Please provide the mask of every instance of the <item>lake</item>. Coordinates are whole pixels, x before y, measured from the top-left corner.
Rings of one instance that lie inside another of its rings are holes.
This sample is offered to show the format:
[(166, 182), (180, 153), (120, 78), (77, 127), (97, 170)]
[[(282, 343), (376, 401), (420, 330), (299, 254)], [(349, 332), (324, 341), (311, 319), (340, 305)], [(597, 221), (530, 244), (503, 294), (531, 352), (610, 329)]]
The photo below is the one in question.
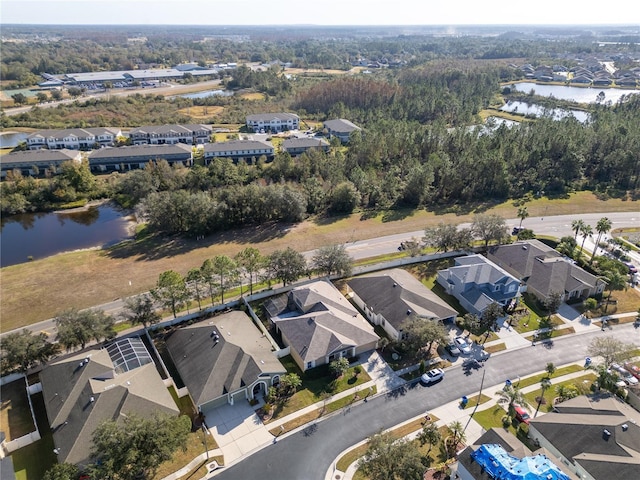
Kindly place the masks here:
[(33, 213), (10, 216), (3, 216), (0, 228), (0, 268), (29, 261), (29, 257), (40, 259), (63, 252), (94, 247), (103, 247), (117, 243), (129, 237), (130, 221), (126, 218), (128, 214), (110, 203), (106, 203), (98, 206), (92, 206), (82, 211), (59, 213)]
[(231, 91), (222, 90), (218, 89), (219, 90), (210, 90), (199, 92), (187, 94), (178, 95), (176, 96), (184, 98), (197, 99), (204, 98), (212, 96), (231, 96), (235, 93)]
[(529, 104), (518, 101), (510, 101), (499, 110), (512, 113), (516, 113), (524, 115), (533, 115), (537, 117), (545, 116), (549, 116), (556, 120), (571, 116), (575, 117), (579, 121), (583, 123), (589, 120), (589, 114), (586, 112), (578, 110), (552, 109), (550, 110), (535, 104)]
[(612, 103), (616, 103), (622, 95), (636, 94), (640, 94), (640, 90), (636, 89), (605, 88), (601, 87), (580, 87), (557, 85), (538, 84), (531, 82), (523, 82), (511, 85), (511, 87), (520, 92), (528, 93), (533, 89), (536, 95), (545, 97), (552, 96), (557, 99), (572, 101), (579, 103), (596, 103), (596, 98), (600, 92), (604, 92), (605, 96), (605, 102), (611, 101)]

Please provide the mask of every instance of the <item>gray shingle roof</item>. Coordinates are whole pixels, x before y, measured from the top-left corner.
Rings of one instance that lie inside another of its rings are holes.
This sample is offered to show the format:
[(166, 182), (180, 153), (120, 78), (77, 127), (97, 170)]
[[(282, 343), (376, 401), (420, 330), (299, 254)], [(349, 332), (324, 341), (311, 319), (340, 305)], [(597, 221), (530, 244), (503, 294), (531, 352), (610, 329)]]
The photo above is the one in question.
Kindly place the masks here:
[(205, 154), (209, 152), (225, 152), (261, 150), (273, 150), (274, 148), (272, 144), (266, 141), (252, 140), (231, 140), (233, 141), (211, 143), (205, 144), (204, 149)]
[(346, 133), (350, 133), (357, 130), (361, 130), (361, 128), (357, 126), (350, 121), (345, 119), (335, 119), (331, 120), (324, 121), (324, 127), (335, 132)]
[(437, 320), (443, 320), (453, 316), (457, 316), (457, 311), (450, 306), (407, 271), (402, 269), (393, 269), (387, 271), (356, 277), (347, 282), (349, 286), (376, 314), (380, 314), (397, 330), (406, 319), (408, 310), (421, 317)]
[(284, 150), (304, 148), (325, 148), (329, 146), (329, 142), (328, 142), (323, 138), (303, 137), (305, 138), (290, 138), (285, 140), (282, 144)]
[[(227, 393), (236, 391), (255, 382), (261, 373), (280, 374), (287, 372), (272, 352), (271, 345), (253, 324), (251, 320), (244, 312), (233, 311), (216, 317), (212, 320), (177, 329), (166, 340), (167, 349), (185, 385), (188, 389), (196, 405), (201, 405)], [(213, 332), (218, 333), (217, 343)]]
[(195, 132), (208, 133), (212, 131), (211, 127), (203, 124), (174, 124), (172, 125), (167, 125), (145, 126), (135, 128), (129, 131), (129, 135), (164, 135), (172, 133), (180, 133), (190, 135)]
[[(291, 348), (295, 349), (305, 362), (319, 360), (336, 351), (349, 347), (355, 347), (377, 342), (378, 338), (372, 327), (334, 286), (327, 281), (318, 281), (293, 289), (289, 294), (288, 308), (271, 318), (289, 342)], [(266, 306), (268, 311), (274, 311), (279, 309)]]
[(80, 153), (77, 151), (65, 149), (55, 150), (41, 149), (43, 150), (32, 150), (13, 152), (0, 156), (0, 164), (4, 164), (7, 165), (15, 163), (35, 163), (47, 164), (53, 162), (62, 162), (72, 160), (79, 158)]
[(90, 151), (89, 156), (90, 160), (94, 159), (96, 160), (108, 158), (127, 158), (132, 157), (155, 158), (161, 158), (166, 155), (191, 155), (192, 150), (191, 146), (180, 143), (169, 145), (140, 145), (106, 148)]
[(291, 120), (299, 120), (299, 116), (295, 114), (291, 113), (262, 113), (260, 114), (255, 114), (247, 115), (246, 118), (247, 122), (270, 122), (276, 120), (284, 121)]
[(103, 349), (85, 351), (51, 363), (44, 368), (40, 374), (46, 411), (53, 431), (54, 442), (59, 451), (58, 460), (76, 464), (87, 464), (90, 454), (92, 433), (99, 424), (106, 420), (117, 420), (122, 415), (130, 413), (146, 416), (156, 412), (163, 412), (177, 415), (179, 411), (158, 373), (154, 364), (150, 363), (121, 374), (117, 374), (107, 351)]

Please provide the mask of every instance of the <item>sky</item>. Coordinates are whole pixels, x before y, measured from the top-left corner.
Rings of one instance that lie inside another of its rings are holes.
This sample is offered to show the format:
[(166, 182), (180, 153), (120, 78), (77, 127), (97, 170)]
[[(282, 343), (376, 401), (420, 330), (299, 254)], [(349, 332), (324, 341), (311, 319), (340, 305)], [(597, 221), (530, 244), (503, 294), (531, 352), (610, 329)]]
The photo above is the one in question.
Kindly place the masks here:
[(266, 0), (13, 0), (0, 0), (0, 24), (48, 24), (53, 25), (90, 24), (113, 25), (117, 24), (178, 25), (450, 25), (640, 25), (640, 11), (635, 0), (621, 0), (610, 5), (588, 2), (574, 2), (554, 0), (540, 0), (521, 2), (510, 0), (299, 0), (270, 2)]

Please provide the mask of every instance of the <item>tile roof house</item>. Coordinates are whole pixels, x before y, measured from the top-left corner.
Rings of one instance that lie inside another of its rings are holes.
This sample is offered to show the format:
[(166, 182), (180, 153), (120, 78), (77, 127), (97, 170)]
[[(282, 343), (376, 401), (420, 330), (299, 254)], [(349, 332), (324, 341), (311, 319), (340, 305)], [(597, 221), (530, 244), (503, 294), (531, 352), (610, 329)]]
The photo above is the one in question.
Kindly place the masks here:
[(510, 432), (502, 429), (490, 429), (471, 445), (458, 454), (457, 462), (451, 465), (451, 477), (463, 480), (567, 480), (579, 480), (578, 476), (573, 473), (556, 457), (546, 449), (540, 448), (533, 452)]
[(140, 145), (106, 148), (92, 151), (88, 154), (90, 167), (92, 172), (101, 172), (140, 169), (144, 168), (147, 163), (151, 161), (165, 160), (171, 165), (177, 164), (191, 167), (193, 158), (192, 147), (181, 143), (170, 145), (171, 144), (160, 145)]
[(349, 295), (373, 324), (382, 326), (392, 339), (401, 340), (402, 323), (413, 315), (426, 320), (441, 321), (453, 321), (459, 313), (407, 271), (402, 269), (394, 269), (356, 277), (348, 281)]
[(572, 299), (584, 298), (602, 293), (606, 285), (604, 281), (587, 272), (575, 264), (568, 258), (538, 240), (533, 240), (520, 241), (507, 245), (500, 245), (489, 248), (487, 258), (519, 279), (526, 286), (526, 291), (536, 296), (540, 301), (544, 302), (552, 292), (562, 293), (564, 301)]
[(327, 131), (330, 138), (335, 137), (339, 138), (342, 143), (348, 143), (351, 134), (356, 131), (361, 131), (361, 128), (357, 126), (350, 121), (345, 119), (334, 119), (332, 120), (328, 120), (324, 122), (324, 127)]
[(82, 159), (82, 154), (78, 151), (64, 149), (60, 150), (53, 150), (44, 149), (40, 150), (30, 150), (13, 152), (0, 156), (1, 176), (3, 179), (9, 171), (18, 170), (24, 175), (29, 175), (44, 174), (46, 169), (51, 169), (53, 174), (63, 163), (70, 161), (77, 163), (81, 163)]
[(90, 464), (91, 437), (94, 431), (103, 421), (118, 420), (131, 413), (146, 417), (158, 411), (177, 416), (179, 411), (141, 340), (137, 337), (120, 339), (101, 350), (88, 350), (48, 363), (39, 374), (47, 416), (53, 433), (53, 439), (60, 463), (65, 462), (81, 465)]
[(310, 283), (293, 289), (289, 293), (266, 301), (264, 307), (286, 345), (290, 347), (292, 356), (302, 371), (322, 365), (341, 357), (353, 357), (376, 348), (379, 337), (374, 333), (374, 329), (330, 282), (322, 280)]
[(520, 296), (520, 281), (511, 275), (500, 267), (481, 255), (476, 254), (455, 258), (455, 265), (447, 269), (438, 271), (437, 282), (445, 289), (446, 293), (453, 295), (468, 312), (480, 316), (487, 306), (495, 302), (506, 307)]
[(607, 393), (602, 395), (580, 396), (556, 405), (553, 411), (530, 421), (529, 436), (536, 442), (561, 460), (563, 464), (580, 478), (598, 480), (623, 480), (640, 478), (640, 413), (619, 399)]
[(265, 113), (263, 114), (254, 114), (246, 116), (246, 125), (249, 130), (255, 133), (278, 132), (293, 130), (298, 130), (300, 120), (298, 115), (291, 113)]
[(280, 376), (286, 374), (286, 370), (276, 357), (269, 341), (262, 334), (247, 315), (241, 311), (232, 311), (217, 316), (212, 319), (176, 329), (166, 339), (166, 347), (174, 364), (196, 407), (202, 411), (243, 400), (249, 400), (265, 394), (270, 387), (278, 383)]

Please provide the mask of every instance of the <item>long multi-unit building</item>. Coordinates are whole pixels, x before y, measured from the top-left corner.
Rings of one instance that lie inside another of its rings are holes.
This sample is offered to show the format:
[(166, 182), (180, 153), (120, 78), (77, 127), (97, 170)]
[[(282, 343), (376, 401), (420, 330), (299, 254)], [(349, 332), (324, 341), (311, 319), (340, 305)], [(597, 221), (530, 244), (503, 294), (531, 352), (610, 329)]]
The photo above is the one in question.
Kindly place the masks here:
[(230, 158), (235, 161), (244, 160), (250, 163), (253, 163), (263, 156), (268, 160), (274, 159), (274, 148), (272, 144), (266, 141), (252, 140), (236, 140), (232, 141), (206, 144), (204, 147), (204, 160), (207, 165), (216, 158)]
[(128, 135), (133, 145), (152, 144), (174, 144), (181, 143), (189, 145), (205, 144), (209, 142), (212, 131), (210, 126), (198, 124), (174, 125), (167, 125), (147, 126), (139, 127), (129, 131)]
[(89, 155), (89, 162), (91, 171), (96, 173), (114, 171), (124, 171), (144, 168), (145, 165), (151, 161), (165, 160), (171, 165), (177, 164), (187, 166), (191, 166), (193, 162), (192, 147), (180, 143), (173, 145), (139, 145), (114, 148), (106, 148), (92, 151)]
[(5, 178), (8, 172), (19, 170), (22, 175), (26, 175), (35, 176), (44, 174), (48, 170), (53, 173), (64, 163), (70, 161), (80, 163), (82, 159), (81, 152), (67, 149), (55, 150), (41, 149), (43, 150), (35, 150), (19, 151), (10, 153), (0, 156), (1, 173), (1, 177)]
[(78, 150), (87, 150), (98, 147), (113, 146), (116, 141), (118, 136), (122, 135), (120, 128), (112, 127), (95, 127), (91, 128), (53, 129), (37, 131), (26, 138), (27, 147), (31, 150), (36, 150), (46, 148), (53, 150), (61, 149)]
[(263, 114), (258, 114), (248, 115), (246, 118), (246, 125), (248, 129), (255, 133), (266, 133), (270, 132), (274, 133), (298, 129), (299, 127), (300, 120), (298, 115), (291, 113), (265, 113)]

